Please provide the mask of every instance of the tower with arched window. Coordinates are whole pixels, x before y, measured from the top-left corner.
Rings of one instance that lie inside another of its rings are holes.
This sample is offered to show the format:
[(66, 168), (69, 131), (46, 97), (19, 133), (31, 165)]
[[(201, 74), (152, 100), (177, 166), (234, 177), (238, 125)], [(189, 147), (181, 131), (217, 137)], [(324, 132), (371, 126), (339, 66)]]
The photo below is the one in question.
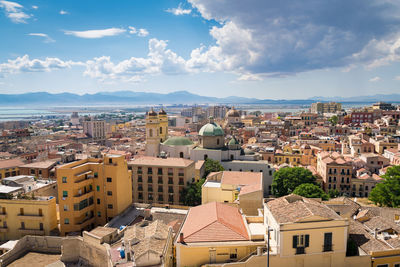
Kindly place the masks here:
[(149, 156), (158, 156), (159, 152), (160, 144), (160, 124), (159, 120), (158, 115), (152, 108), (146, 115), (146, 155)]

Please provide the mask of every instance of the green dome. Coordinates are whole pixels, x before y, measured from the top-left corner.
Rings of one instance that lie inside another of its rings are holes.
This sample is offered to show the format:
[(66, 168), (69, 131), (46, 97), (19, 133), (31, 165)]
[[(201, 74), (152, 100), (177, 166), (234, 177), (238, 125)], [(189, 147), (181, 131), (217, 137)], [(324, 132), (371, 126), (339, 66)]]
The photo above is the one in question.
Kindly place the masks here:
[(201, 136), (224, 136), (224, 132), (220, 126), (214, 122), (210, 122), (205, 125), (200, 129), (199, 134)]
[(233, 138), (229, 141), (228, 145), (237, 145), (240, 143), (235, 139), (237, 138)]
[(188, 146), (193, 144), (193, 143), (190, 139), (183, 137), (178, 136), (174, 136), (167, 139), (163, 144), (163, 145), (174, 146)]

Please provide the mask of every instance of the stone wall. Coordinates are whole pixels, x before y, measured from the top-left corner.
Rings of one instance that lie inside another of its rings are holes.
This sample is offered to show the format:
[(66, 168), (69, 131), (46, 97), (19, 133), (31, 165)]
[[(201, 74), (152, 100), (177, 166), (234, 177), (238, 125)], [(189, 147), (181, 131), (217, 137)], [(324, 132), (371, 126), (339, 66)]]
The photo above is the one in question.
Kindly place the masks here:
[(75, 263), (80, 262), (84, 264), (89, 266), (110, 267), (112, 266), (109, 255), (109, 245), (107, 244), (98, 245), (91, 242), (89, 243), (84, 242), (82, 237), (68, 237), (62, 240), (62, 255), (61, 260), (65, 263)]
[(19, 240), (13, 249), (4, 254), (0, 256), (0, 266), (6, 266), (12, 262), (23, 256), (25, 254), (29, 252), (33, 252), (53, 254), (61, 254), (61, 247), (62, 239), (61, 237), (45, 236), (31, 236), (27, 235), (29, 236), (25, 236)]

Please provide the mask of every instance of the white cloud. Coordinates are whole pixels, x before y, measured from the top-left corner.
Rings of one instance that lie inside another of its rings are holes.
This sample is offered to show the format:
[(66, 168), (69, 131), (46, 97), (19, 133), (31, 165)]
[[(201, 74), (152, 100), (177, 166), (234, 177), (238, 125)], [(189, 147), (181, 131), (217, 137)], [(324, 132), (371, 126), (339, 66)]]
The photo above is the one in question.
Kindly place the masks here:
[(186, 73), (188, 72), (185, 60), (172, 51), (167, 48), (167, 41), (154, 39), (149, 39), (149, 52), (147, 57), (132, 57), (117, 63), (112, 62), (110, 56), (103, 56), (86, 62), (86, 68), (84, 75), (104, 81), (108, 79), (119, 79), (124, 81), (133, 82), (143, 81), (145, 75), (152, 75), (163, 74), (172, 75)]
[(42, 37), (44, 38), (44, 42), (47, 43), (55, 42), (56, 41), (47, 35), (48, 34), (42, 33), (30, 33), (27, 35), (32, 36)]
[(72, 31), (68, 30), (64, 31), (65, 34), (70, 35), (81, 38), (85, 38), (89, 39), (100, 38), (119, 35), (125, 32), (126, 32), (126, 30), (121, 28), (110, 28), (108, 29), (97, 30), (77, 31)]
[(182, 15), (186, 15), (190, 14), (192, 10), (190, 9), (186, 9), (182, 7), (182, 3), (180, 3), (177, 8), (170, 8), (165, 11), (173, 14), (177, 16)]
[(128, 26), (129, 29), (129, 33), (132, 34), (136, 34), (137, 33), (137, 29), (136, 28), (132, 26)]
[(38, 6), (34, 5), (32, 5), (32, 8), (36, 10), (37, 8), (38, 10)]
[(60, 10), (59, 14), (61, 15), (65, 15), (70, 13), (64, 10)]
[(27, 19), (28, 19), (32, 16), (27, 14), (22, 11), (23, 7), (23, 6), (18, 3), (9, 1), (2, 0), (1, 2), (0, 0), (0, 7), (4, 9), (6, 14), (8, 18), (10, 18), (12, 22), (17, 23), (27, 23)]
[(149, 35), (149, 32), (145, 29), (141, 28), (140, 30), (139, 28), (138, 35), (138, 36), (143, 37), (145, 37)]
[(377, 82), (381, 80), (381, 78), (377, 76), (375, 77), (374, 77), (368, 80), (371, 82)]
[(393, 79), (399, 81), (400, 81), (400, 74), (399, 76), (397, 76)]
[(400, 5), (393, 1), (383, 1), (377, 0), (365, 1), (353, 0), (323, 1), (305, 0), (301, 2), (294, 0), (290, 0), (284, 5), (272, 0), (261, 1), (257, 0), (244, 1), (240, 0), (188, 0), (204, 19), (217, 21), (220, 25), (212, 28), (209, 33), (215, 39), (215, 44), (208, 47), (201, 47), (193, 50), (189, 62), (192, 68), (209, 71), (227, 71), (243, 75), (254, 74), (258, 77), (277, 76), (295, 74), (300, 72), (339, 67), (345, 69), (352, 68), (362, 65), (373, 67), (400, 60), (400, 30), (397, 26), (400, 22)]
[(24, 55), (13, 60), (9, 60), (5, 63), (0, 63), (0, 77), (9, 74), (15, 74), (23, 72), (48, 72), (54, 70), (69, 68), (76, 65), (82, 65), (82, 62), (64, 61), (57, 58), (52, 58), (48, 57), (43, 60), (37, 59), (30, 59), (28, 55)]

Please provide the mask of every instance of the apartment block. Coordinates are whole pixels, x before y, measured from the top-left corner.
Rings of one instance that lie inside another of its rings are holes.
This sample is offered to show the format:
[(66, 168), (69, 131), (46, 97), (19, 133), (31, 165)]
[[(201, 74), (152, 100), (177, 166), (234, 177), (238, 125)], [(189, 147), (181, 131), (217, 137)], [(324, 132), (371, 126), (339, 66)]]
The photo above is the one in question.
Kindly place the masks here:
[(194, 161), (182, 158), (161, 158), (144, 156), (136, 159), (128, 163), (129, 167), (132, 171), (133, 183), (132, 181), (133, 202), (146, 203), (151, 203), (172, 204), (176, 205), (183, 204), (183, 197), (182, 192), (189, 182), (193, 182), (195, 179), (195, 163)]
[(331, 102), (327, 103), (317, 102), (311, 104), (311, 112), (314, 113), (335, 113), (342, 110), (342, 106), (341, 103)]
[(5, 177), (16, 176), (20, 174), (19, 166), (23, 165), (25, 163), (20, 159), (16, 158), (14, 159), (0, 160), (0, 179), (5, 178)]
[(0, 199), (0, 240), (4, 241), (7, 240), (17, 240), (26, 235), (50, 235), (52, 231), (58, 231), (57, 225), (56, 202), (56, 197), (34, 197), (25, 199), (21, 198), (5, 199)]
[(92, 138), (92, 141), (101, 143), (105, 141), (106, 135), (106, 125), (105, 121), (99, 120), (92, 120), (88, 121), (84, 121), (83, 124), (83, 133), (85, 133), (88, 137)]
[(336, 189), (340, 192), (349, 195), (351, 194), (352, 174), (352, 159), (343, 156), (337, 152), (330, 153), (324, 151), (319, 153), (317, 157), (317, 171), (318, 175), (322, 177), (324, 187), (325, 191), (334, 190)]
[(126, 159), (121, 155), (106, 155), (101, 159), (90, 158), (67, 164), (57, 168), (57, 177), (59, 201), (60, 213), (60, 226), (61, 234), (65, 235), (72, 232), (79, 232), (92, 229), (99, 225), (103, 225), (119, 214), (132, 204), (132, 182), (131, 173), (128, 169)]

